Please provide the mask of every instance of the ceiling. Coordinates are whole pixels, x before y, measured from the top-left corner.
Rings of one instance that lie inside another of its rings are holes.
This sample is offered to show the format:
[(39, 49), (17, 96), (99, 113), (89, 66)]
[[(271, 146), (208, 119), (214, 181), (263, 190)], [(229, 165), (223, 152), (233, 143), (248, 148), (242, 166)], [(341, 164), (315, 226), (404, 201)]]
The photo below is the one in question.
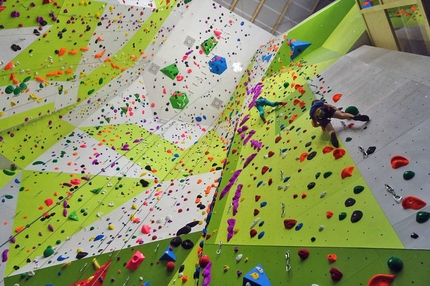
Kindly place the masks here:
[(311, 15), (333, 2), (336, 0), (214, 0), (214, 2), (218, 3), (229, 10), (269, 32), (276, 36), (284, 33)]

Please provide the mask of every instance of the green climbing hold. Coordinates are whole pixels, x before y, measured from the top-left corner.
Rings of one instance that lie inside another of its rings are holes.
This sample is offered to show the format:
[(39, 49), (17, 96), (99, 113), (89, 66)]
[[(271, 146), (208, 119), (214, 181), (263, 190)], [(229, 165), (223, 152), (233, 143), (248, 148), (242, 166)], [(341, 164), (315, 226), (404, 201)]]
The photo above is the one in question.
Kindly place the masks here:
[(101, 187), (96, 189), (91, 190), (91, 192), (95, 194), (99, 194), (102, 190), (104, 188)]
[(318, 172), (315, 174), (315, 178), (318, 179), (320, 177), (321, 173), (322, 172)]
[(14, 197), (11, 195), (5, 195), (4, 197), (7, 199), (11, 199)]
[(355, 186), (353, 190), (354, 194), (358, 194), (362, 192), (364, 189), (364, 187), (360, 185), (356, 186)]
[(36, 161), (31, 164), (33, 165), (42, 165), (45, 163), (42, 161)]
[(13, 93), (15, 88), (13, 87), (15, 86), (10, 85), (8, 86), (7, 86), (5, 90), (6, 94), (10, 94)]
[(393, 256), (394, 257), (390, 257), (387, 262), (387, 266), (390, 267), (388, 268), (394, 272), (399, 272), (401, 271), (403, 267), (403, 263), (401, 259)]
[(347, 142), (349, 142), (353, 139), (351, 137), (347, 137), (345, 140)]
[(61, 244), (61, 240), (57, 240), (56, 243), (57, 245)]
[(416, 174), (412, 171), (405, 171), (403, 174), (403, 176), (404, 180), (408, 180), (412, 179), (415, 175)]
[(23, 82), (21, 83), (20, 83), (19, 87), (23, 90), (25, 90), (29, 87)]
[(341, 212), (339, 215), (339, 220), (341, 221), (345, 219), (347, 215), (347, 213), (345, 212)]
[(22, 91), (23, 90), (19, 87), (18, 87), (14, 89), (13, 94), (16, 95), (20, 94)]
[(103, 85), (103, 78), (100, 78), (98, 82), (100, 86), (102, 83)]
[(45, 258), (51, 256), (53, 254), (54, 254), (55, 251), (54, 250), (52, 247), (53, 246), (48, 246), (43, 253), (43, 255)]
[(323, 174), (324, 179), (325, 178), (327, 178), (331, 176), (332, 174), (332, 172), (330, 171), (326, 172)]
[(12, 164), (10, 170), (12, 171), (16, 171), (18, 167), (14, 164)]
[(79, 220), (77, 215), (76, 211), (74, 211), (67, 217), (72, 220), (77, 221)]
[(21, 192), (25, 190), (26, 189), (22, 186), (23, 187), (20, 187), (19, 191)]
[(94, 89), (92, 89), (88, 91), (87, 94), (90, 95), (96, 90)]
[(419, 211), (418, 213), (417, 211), (416, 217), (416, 221), (419, 223), (423, 223), (430, 219), (430, 213), (428, 212), (423, 211)]
[(6, 175), (11, 176), (15, 175), (15, 172), (9, 170), (3, 169), (3, 173)]
[(26, 77), (23, 81), (23, 82), (27, 82), (31, 80), (31, 76)]
[(283, 88), (288, 88), (289, 87), (289, 83), (288, 82), (284, 82), (283, 86), (285, 87)]
[(358, 115), (359, 113), (358, 108), (354, 106), (350, 106), (346, 108), (345, 111), (347, 113), (349, 113), (353, 115)]

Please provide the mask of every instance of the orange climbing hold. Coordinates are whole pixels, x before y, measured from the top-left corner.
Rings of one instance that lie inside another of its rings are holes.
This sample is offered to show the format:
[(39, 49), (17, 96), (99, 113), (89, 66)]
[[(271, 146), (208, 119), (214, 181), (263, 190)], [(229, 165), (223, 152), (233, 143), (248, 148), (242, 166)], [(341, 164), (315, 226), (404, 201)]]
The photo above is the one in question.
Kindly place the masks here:
[(63, 56), (65, 53), (66, 52), (66, 48), (64, 47), (63, 47), (59, 50), (58, 54), (59, 56)]
[(391, 165), (393, 169), (396, 169), (409, 164), (409, 160), (406, 158), (402, 156), (394, 156), (391, 160)]
[(328, 253), (327, 258), (330, 263), (336, 262), (334, 261), (337, 261), (337, 255), (335, 254), (329, 254)]
[(4, 70), (8, 70), (13, 68), (14, 66), (13, 62), (9, 62), (9, 63), (5, 65)]
[(332, 100), (335, 102), (339, 101), (341, 99), (342, 95), (343, 94), (335, 94), (334, 96), (333, 94)]
[(43, 83), (47, 82), (46, 81), (46, 79), (45, 78), (36, 76), (34, 79), (38, 82)]
[(426, 202), (414, 196), (408, 196), (402, 199), (402, 207), (405, 209), (411, 209), (418, 210), (426, 206)]
[(81, 47), (80, 50), (83, 51), (88, 51), (89, 49), (89, 47)]
[(325, 154), (331, 152), (334, 148), (331, 146), (328, 146), (324, 147), (322, 151), (324, 155)]
[(351, 167), (347, 167), (342, 170), (341, 175), (342, 179), (346, 178), (347, 177), (351, 177), (352, 175), (353, 169), (354, 171), (354, 166), (349, 166)]
[(336, 148), (335, 150), (334, 148), (333, 155), (336, 158), (334, 159), (339, 159), (343, 157), (346, 153), (346, 151), (344, 149), (340, 148)]
[(308, 154), (309, 153), (305, 152), (300, 155), (300, 160), (299, 158), (300, 162), (302, 162), (307, 158)]
[(73, 55), (79, 54), (77, 53), (80, 51), (76, 50), (73, 49), (69, 51), (68, 54)]
[(395, 275), (391, 274), (378, 274), (371, 277), (367, 284), (367, 286), (389, 286), (394, 279), (395, 279)]

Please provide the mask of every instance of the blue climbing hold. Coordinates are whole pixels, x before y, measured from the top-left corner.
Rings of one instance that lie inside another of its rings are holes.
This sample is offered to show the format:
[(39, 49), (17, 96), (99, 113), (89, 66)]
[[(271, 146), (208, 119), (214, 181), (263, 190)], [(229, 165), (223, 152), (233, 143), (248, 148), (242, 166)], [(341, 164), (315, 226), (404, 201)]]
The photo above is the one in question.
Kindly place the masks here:
[(265, 232), (263, 231), (258, 234), (258, 239), (260, 239), (264, 236)]
[(267, 202), (261, 202), (260, 207), (265, 207), (267, 204)]
[(296, 225), (295, 229), (296, 231), (300, 230), (303, 226), (303, 223), (300, 223)]

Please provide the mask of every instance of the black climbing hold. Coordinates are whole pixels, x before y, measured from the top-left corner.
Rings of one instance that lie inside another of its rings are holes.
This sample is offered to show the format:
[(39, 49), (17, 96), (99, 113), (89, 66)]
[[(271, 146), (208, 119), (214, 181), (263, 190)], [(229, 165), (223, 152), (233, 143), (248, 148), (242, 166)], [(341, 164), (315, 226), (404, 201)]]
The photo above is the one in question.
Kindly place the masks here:
[(316, 156), (317, 152), (315, 151), (312, 152), (307, 155), (307, 160), (311, 160)]
[(193, 248), (194, 244), (191, 240), (187, 239), (188, 240), (184, 240), (181, 245), (182, 245), (183, 248), (188, 250), (192, 248)]
[(356, 222), (360, 221), (363, 216), (363, 215), (362, 211), (358, 210), (357, 210), (353, 212), (351, 217), (351, 221), (352, 223), (356, 223)]
[(86, 252), (81, 251), (77, 253), (76, 258), (77, 259), (81, 259), (87, 256), (89, 254)]
[(376, 149), (376, 147), (375, 146), (371, 146), (367, 149), (366, 153), (369, 155), (374, 153)]
[(307, 186), (308, 190), (310, 190), (314, 188), (316, 184), (314, 183), (316, 182), (310, 182)]
[(203, 210), (207, 207), (203, 204), (199, 203), (197, 206), (199, 209)]
[(362, 192), (364, 189), (364, 187), (359, 185), (357, 186), (355, 186), (353, 190), (354, 194), (358, 194)]
[(143, 187), (147, 187), (149, 184), (149, 182), (145, 181), (147, 180), (142, 179), (139, 181), (142, 186)]
[(181, 245), (182, 241), (182, 239), (178, 236), (174, 238), (173, 238), (170, 243), (172, 246), (177, 247), (180, 245)]
[(307, 142), (305, 145), (305, 147), (309, 147), (312, 143), (313, 142)]
[(146, 170), (151, 171), (152, 171), (152, 170), (151, 166), (147, 165), (145, 167)]
[(356, 200), (352, 198), (348, 198), (345, 202), (345, 206), (348, 207), (349, 207), (353, 206), (356, 202)]
[(191, 227), (187, 225), (183, 227), (177, 231), (176, 235), (179, 236), (184, 234), (188, 234), (191, 230)]
[(414, 232), (411, 234), (411, 238), (412, 238), (416, 239), (420, 236)]
[(188, 223), (187, 226), (193, 227), (199, 224), (199, 221), (195, 221)]
[(316, 240), (316, 238), (315, 237), (311, 237), (311, 242), (315, 242)]
[(182, 273), (184, 271), (185, 267), (184, 265), (181, 265), (178, 271), (178, 273)]

